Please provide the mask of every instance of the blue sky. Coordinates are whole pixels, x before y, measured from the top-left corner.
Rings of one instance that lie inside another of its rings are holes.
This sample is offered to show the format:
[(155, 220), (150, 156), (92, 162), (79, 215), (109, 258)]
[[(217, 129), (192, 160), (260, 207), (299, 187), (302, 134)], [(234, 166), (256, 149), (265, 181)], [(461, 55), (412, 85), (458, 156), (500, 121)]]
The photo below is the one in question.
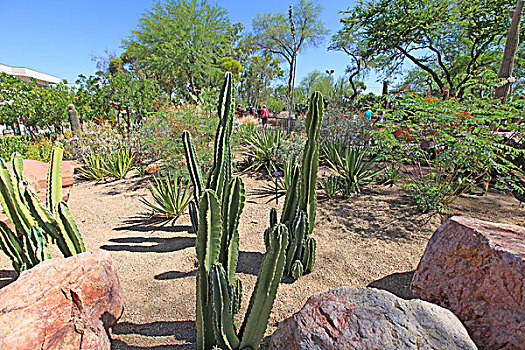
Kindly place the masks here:
[[(130, 35), (144, 12), (152, 8), (154, 0), (83, 0), (0, 0), (0, 35), (2, 39), (0, 54), (0, 63), (15, 66), (27, 67), (59, 77), (73, 83), (79, 74), (90, 75), (96, 71), (96, 64), (91, 60), (92, 56), (103, 56), (106, 49), (121, 54), (121, 40)], [(286, 12), (291, 1), (276, 0), (254, 1), (229, 0), (217, 1), (211, 0), (227, 10), (232, 22), (240, 22), (250, 31), (252, 20), (259, 13)], [(297, 75), (299, 81), (309, 72), (316, 69), (323, 71), (327, 69), (334, 69), (336, 77), (343, 74), (348, 61), (347, 56), (342, 53), (325, 51), (330, 41), (328, 36), (323, 46), (308, 50), (299, 57)], [(322, 20), (333, 35), (341, 26), (338, 20), (342, 17), (338, 12), (354, 5), (352, 1), (329, 0), (320, 2), (323, 8)], [(366, 81), (370, 91), (378, 93), (381, 85), (372, 78)]]

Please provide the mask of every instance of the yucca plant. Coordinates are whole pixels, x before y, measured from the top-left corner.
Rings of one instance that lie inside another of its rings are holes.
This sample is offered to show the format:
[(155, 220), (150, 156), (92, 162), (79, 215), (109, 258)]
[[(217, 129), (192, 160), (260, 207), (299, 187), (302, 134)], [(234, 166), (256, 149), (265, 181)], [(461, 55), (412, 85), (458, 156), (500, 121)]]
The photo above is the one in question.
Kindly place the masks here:
[(368, 148), (351, 147), (346, 149), (342, 155), (339, 151), (334, 152), (333, 158), (328, 160), (329, 166), (334, 173), (344, 181), (344, 186), (346, 194), (353, 192), (360, 193), (362, 187), (370, 184), (375, 176), (379, 174), (383, 169), (376, 169), (376, 161), (377, 157), (373, 157), (369, 159), (366, 158), (370, 153)]
[(154, 215), (161, 216), (176, 220), (188, 208), (191, 197), (189, 187), (177, 179), (173, 180), (170, 173), (165, 178), (154, 176), (154, 182), (149, 182), (149, 188), (147, 191), (152, 198), (152, 202), (151, 202), (141, 197), (141, 201), (152, 210)]
[(263, 167), (269, 173), (277, 170), (278, 166), (276, 162), (277, 157), (278, 159), (280, 146), (284, 136), (284, 132), (279, 129), (275, 130), (269, 129), (262, 129), (250, 135), (247, 142), (250, 149), (246, 155), (251, 158), (251, 165), (244, 170), (249, 171), (257, 171)]
[(277, 181), (273, 180), (271, 184), (266, 185), (261, 188), (254, 191), (256, 195), (260, 197), (274, 196), (267, 201), (269, 202), (275, 199), (275, 195), (277, 191), (277, 197), (279, 198), (285, 195), (287, 190), (290, 186), (293, 169), (295, 164), (295, 160), (291, 160), (286, 162), (283, 168), (282, 176), (277, 177)]
[(136, 162), (136, 157), (130, 149), (126, 148), (121, 148), (106, 158), (104, 166), (106, 171), (109, 176), (116, 179), (120, 179), (124, 178), (127, 174), (134, 166)]
[(107, 172), (105, 168), (105, 155), (101, 154), (91, 153), (85, 157), (84, 157), (83, 161), (84, 165), (77, 169), (82, 177), (88, 180), (103, 180), (109, 177)]

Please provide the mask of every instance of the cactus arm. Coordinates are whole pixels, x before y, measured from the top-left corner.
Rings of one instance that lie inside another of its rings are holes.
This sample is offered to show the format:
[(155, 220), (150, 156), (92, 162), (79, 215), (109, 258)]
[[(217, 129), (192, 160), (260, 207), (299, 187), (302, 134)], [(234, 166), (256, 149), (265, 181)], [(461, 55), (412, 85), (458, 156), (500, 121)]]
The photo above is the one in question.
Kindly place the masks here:
[(48, 179), (46, 198), (46, 204), (49, 209), (54, 211), (58, 203), (58, 202), (62, 201), (62, 164), (63, 152), (64, 152), (62, 144), (56, 142), (52, 152), (51, 160), (48, 173)]
[(228, 282), (226, 278), (226, 274), (221, 264), (219, 263), (212, 266), (211, 271), (209, 276), (212, 293), (213, 312), (214, 318), (213, 326), (218, 346), (223, 350), (237, 350), (240, 343), (235, 331), (231, 311), (232, 309), (230, 297), (229, 298)]
[(231, 175), (231, 159), (230, 138), (232, 129), (233, 117), (233, 97), (234, 93), (233, 84), (233, 75), (230, 73), (226, 73), (224, 83), (219, 96), (218, 115), (220, 119), (216, 135), (214, 151), (214, 162), (207, 183), (206, 188), (213, 189), (221, 200), (222, 198), (225, 185), (229, 183)]
[(319, 144), (318, 140), (320, 131), (323, 113), (323, 102), (321, 93), (315, 91), (310, 100), (309, 108), (306, 119), (306, 130), (308, 138), (303, 153), (301, 178), (300, 199), (299, 210), (306, 212), (310, 223), (309, 234), (311, 234), (313, 230), (315, 219), (317, 206), (316, 193), (316, 187), (318, 166), (319, 148)]
[(304, 271), (305, 273), (309, 273), (313, 271), (314, 263), (315, 265), (316, 253), (316, 242), (314, 238), (313, 237), (309, 237), (306, 241), (305, 248), (303, 255), (302, 263), (304, 267)]
[(291, 270), (291, 276), (295, 279), (299, 279), (304, 273), (304, 268), (302, 262), (298, 260), (295, 260), (293, 264)]
[(186, 162), (189, 172), (190, 176), (193, 186), (193, 191), (195, 203), (197, 203), (200, 198), (202, 194), (202, 182), (201, 169), (198, 162), (197, 157), (194, 146), (193, 141), (189, 132), (185, 130), (182, 134), (182, 137)]
[(252, 349), (258, 349), (266, 330), (268, 322), (282, 274), (283, 274), (285, 262), (285, 255), (288, 238), (288, 231), (285, 225), (280, 224), (275, 227), (271, 235), (270, 243), (270, 247), (265, 253), (254, 291), (251, 297), (247, 313), (239, 334), (241, 339), (240, 350), (248, 347)]
[(197, 284), (196, 327), (197, 325), (197, 350), (207, 350), (212, 348), (215, 344), (214, 334), (212, 325), (213, 315), (209, 299), (209, 295), (210, 291), (208, 277), (211, 267), (217, 260), (219, 255), (222, 231), (221, 209), (216, 195), (213, 190), (205, 189), (200, 200), (199, 211), (199, 227), (197, 235), (196, 247), (196, 251), (198, 263)]
[(219, 260), (227, 272), (227, 276), (230, 283), (234, 283), (235, 279), (235, 274), (238, 260), (239, 250), (239, 235), (238, 228), (240, 216), (244, 207), (245, 201), (245, 191), (244, 184), (240, 177), (235, 177), (231, 180), (222, 205), (223, 229), (223, 233), (221, 245), (221, 251), (219, 256)]
[(22, 244), (16, 236), (6, 224), (0, 221), (0, 243), (2, 250), (10, 257), (13, 266), (16, 272), (19, 273), (23, 264), (30, 264), (23, 250)]
[[(57, 219), (65, 244), (66, 242), (67, 250), (68, 251), (60, 249), (64, 256), (70, 256), (78, 254), (86, 251), (84, 243), (82, 237), (74, 220), (73, 216), (68, 207), (66, 203), (60, 201), (57, 205)], [(58, 248), (63, 248), (60, 244)]]
[(299, 202), (300, 173), (300, 169), (296, 165), (292, 171), (291, 180), (290, 186), (286, 192), (285, 200), (281, 216), (281, 223), (286, 225), (291, 226), (296, 215)]
[(198, 211), (197, 207), (196, 202), (192, 200), (189, 204), (189, 213), (193, 232), (197, 233), (198, 231)]
[(22, 201), (19, 194), (18, 185), (15, 178), (19, 175), (14, 168), (14, 172), (18, 174), (14, 176), (13, 178), (3, 160), (0, 159), (0, 202), (5, 213), (14, 225), (17, 231), (21, 234), (27, 234), (29, 231), (29, 227), (33, 226), (33, 221), (26, 206)]

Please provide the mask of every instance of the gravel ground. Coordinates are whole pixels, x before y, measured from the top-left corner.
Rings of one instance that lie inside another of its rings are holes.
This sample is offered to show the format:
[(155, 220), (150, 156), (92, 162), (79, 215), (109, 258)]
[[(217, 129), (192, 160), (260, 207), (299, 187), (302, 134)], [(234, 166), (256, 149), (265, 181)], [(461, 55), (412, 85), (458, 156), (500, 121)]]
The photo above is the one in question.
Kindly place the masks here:
[[(102, 249), (110, 252), (115, 262), (123, 289), (126, 306), (123, 316), (112, 330), (113, 349), (195, 349), (195, 326), (194, 319), (196, 259), (195, 254), (195, 235), (190, 232), (189, 216), (184, 215), (174, 224), (160, 225), (147, 220), (147, 211), (139, 199), (147, 195), (145, 189), (148, 178), (134, 177), (124, 180), (105, 183), (81, 182), (73, 187), (69, 203), (89, 249)], [(309, 296), (343, 285), (360, 287), (369, 286), (386, 289), (404, 298), (410, 298), (409, 282), (430, 236), (450, 215), (461, 214), (492, 221), (525, 225), (525, 212), (518, 209), (518, 203), (513, 197), (492, 192), (486, 197), (464, 196), (455, 203), (447, 216), (418, 213), (411, 205), (404, 191), (395, 186), (391, 188), (371, 187), (358, 196), (343, 200), (320, 200), (314, 236), (317, 241), (317, 261), (314, 271), (296, 282), (284, 281), (280, 286), (267, 334), (272, 334), (277, 323), (300, 309)], [(244, 294), (241, 315), (245, 312), (264, 252), (263, 233), (268, 224), (268, 213), (275, 204), (253, 194), (266, 183), (254, 177), (243, 175), (248, 194), (240, 225), (240, 251), (238, 275), (243, 280)], [(8, 282), (13, 276), (7, 257), (0, 255), (0, 287)], [(277, 207), (281, 208), (283, 199)]]

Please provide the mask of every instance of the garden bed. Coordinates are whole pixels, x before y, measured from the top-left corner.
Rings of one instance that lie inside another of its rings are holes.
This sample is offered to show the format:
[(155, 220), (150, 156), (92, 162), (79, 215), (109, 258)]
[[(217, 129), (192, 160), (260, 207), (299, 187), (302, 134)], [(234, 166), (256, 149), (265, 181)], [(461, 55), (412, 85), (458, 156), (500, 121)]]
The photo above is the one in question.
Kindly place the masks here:
[[(193, 349), (195, 345), (195, 329), (194, 318), (196, 261), (194, 245), (196, 236), (190, 232), (190, 218), (184, 215), (173, 225), (155, 226), (140, 216), (147, 211), (138, 199), (146, 195), (147, 177), (134, 177), (130, 179), (104, 183), (82, 182), (73, 187), (69, 203), (89, 249), (100, 248), (110, 252), (116, 264), (123, 289), (126, 306), (123, 316), (112, 331), (113, 349)], [(280, 285), (267, 334), (274, 332), (276, 323), (299, 310), (309, 296), (343, 285), (362, 287), (368, 285), (386, 289), (404, 298), (412, 297), (408, 287), (413, 272), (432, 233), (450, 215), (457, 214), (468, 215), (485, 220), (525, 225), (525, 212), (518, 209), (518, 202), (512, 196), (491, 192), (486, 197), (464, 196), (455, 202), (447, 216), (436, 214), (422, 214), (410, 204), (410, 199), (400, 187), (370, 186), (358, 196), (343, 200), (334, 199), (327, 201), (320, 200), (314, 234), (318, 244), (316, 265), (314, 271), (293, 283), (286, 281)], [(263, 233), (268, 224), (268, 214), (275, 202), (265, 203), (269, 198), (259, 198), (251, 193), (266, 184), (263, 180), (248, 176), (242, 176), (248, 192), (246, 207), (241, 218), (240, 231), (240, 252), (238, 274), (244, 283), (243, 315), (253, 288), (264, 251)], [(6, 256), (0, 255), (0, 287), (12, 277), (10, 264)]]

